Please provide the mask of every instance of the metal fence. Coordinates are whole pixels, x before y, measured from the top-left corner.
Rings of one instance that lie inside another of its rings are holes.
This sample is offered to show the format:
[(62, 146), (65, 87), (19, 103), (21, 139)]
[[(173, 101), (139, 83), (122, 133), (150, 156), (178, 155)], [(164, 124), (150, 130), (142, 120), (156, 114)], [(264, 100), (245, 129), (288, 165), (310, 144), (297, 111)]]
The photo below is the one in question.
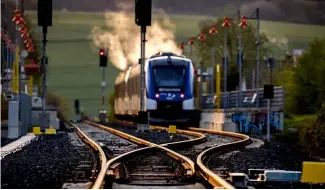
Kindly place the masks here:
[[(220, 108), (220, 109), (243, 108), (267, 108), (267, 100), (263, 98), (263, 88), (260, 88), (257, 94), (255, 89), (246, 90), (241, 92), (241, 107), (239, 103), (240, 99), (240, 92), (238, 91), (233, 91), (225, 93), (221, 93)], [(283, 86), (276, 86), (278, 87), (274, 87), (274, 97), (271, 101), (271, 107), (274, 108), (280, 109), (284, 109), (284, 102), (285, 98), (284, 97), (285, 91)], [(216, 95), (214, 94), (204, 94), (202, 98), (203, 109), (216, 109), (215, 100), (216, 102)], [(224, 104), (226, 99), (227, 100), (226, 104)], [(257, 104), (257, 100), (258, 102), (258, 107)]]

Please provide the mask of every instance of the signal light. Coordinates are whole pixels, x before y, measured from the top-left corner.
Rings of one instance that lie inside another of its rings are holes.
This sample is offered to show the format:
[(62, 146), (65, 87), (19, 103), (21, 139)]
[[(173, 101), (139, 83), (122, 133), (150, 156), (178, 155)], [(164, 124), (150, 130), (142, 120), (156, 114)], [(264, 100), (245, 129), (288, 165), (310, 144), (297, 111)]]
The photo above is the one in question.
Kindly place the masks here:
[(104, 49), (100, 49), (99, 56), (100, 54), (100, 67), (107, 67), (107, 56)]
[(184, 98), (184, 94), (180, 94), (180, 97), (183, 98)]
[(135, 3), (135, 23), (139, 26), (149, 26), (151, 25), (152, 15), (152, 0), (136, 0)]
[(155, 97), (158, 98), (160, 97), (159, 94), (155, 94)]

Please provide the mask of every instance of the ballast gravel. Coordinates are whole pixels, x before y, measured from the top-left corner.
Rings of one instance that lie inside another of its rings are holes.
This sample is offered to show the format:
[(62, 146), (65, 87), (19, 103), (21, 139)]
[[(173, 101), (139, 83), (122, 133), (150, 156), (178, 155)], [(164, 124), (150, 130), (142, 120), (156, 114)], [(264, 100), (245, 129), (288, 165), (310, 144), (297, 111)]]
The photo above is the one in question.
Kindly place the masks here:
[(302, 165), (302, 159), (300, 154), (292, 149), (283, 143), (275, 142), (270, 143), (266, 143), (260, 147), (247, 147), (243, 149), (239, 150), (232, 151), (228, 153), (222, 155), (218, 154), (214, 155), (210, 160), (209, 165), (210, 168), (218, 167), (222, 166), (228, 168), (230, 172), (244, 172), (246, 173), (248, 169), (278, 169), (296, 171), (301, 171)]
[(179, 134), (174, 134), (172, 138), (168, 132), (164, 131), (138, 131), (137, 133), (137, 128), (132, 126), (122, 126), (118, 124), (114, 124), (108, 123), (110, 124), (105, 124), (105, 125), (123, 132), (142, 139), (156, 144), (162, 144), (166, 143), (182, 141), (190, 139), (190, 137), (185, 135)]
[[(209, 159), (208, 166), (212, 171), (218, 170), (218, 168), (226, 168), (230, 172), (239, 172), (248, 173), (248, 169), (278, 169), (292, 171), (302, 171), (302, 161), (310, 161), (310, 159), (301, 154), (298, 150), (294, 149), (292, 146), (279, 142), (274, 139), (269, 143), (264, 141), (264, 144), (260, 144), (261, 140), (253, 139), (253, 143), (239, 150), (236, 150), (229, 152), (216, 154)], [(298, 182), (268, 182), (266, 183), (257, 183), (249, 184), (257, 188), (267, 189), (270, 188), (274, 189), (283, 188), (287, 189), (308, 188), (324, 188), (324, 185), (313, 185), (305, 184)]]
[(203, 133), (206, 137), (206, 141), (204, 143), (198, 144), (188, 148), (182, 149), (175, 149), (177, 152), (189, 158), (193, 161), (195, 161), (196, 157), (203, 151), (207, 149), (212, 147), (221, 145), (237, 141), (239, 140), (238, 138), (234, 138), (232, 137), (214, 134)]
[[(62, 188), (62, 185), (68, 180), (75, 178), (76, 173), (74, 172), (78, 166), (86, 162), (91, 164), (96, 159), (90, 148), (86, 145), (77, 137), (75, 133), (69, 132), (63, 132), (53, 136), (49, 135), (43, 135), (39, 136), (29, 144), (27, 145), (21, 150), (6, 156), (1, 162), (1, 188), (25, 189), (46, 189), (48, 188), (53, 189)], [(89, 175), (84, 176), (89, 179), (91, 171), (83, 171)]]
[(107, 157), (107, 159), (110, 159), (121, 154), (143, 147), (142, 145), (138, 145), (122, 138), (106, 131), (84, 123), (78, 123), (78, 127), (89, 137), (101, 146)]

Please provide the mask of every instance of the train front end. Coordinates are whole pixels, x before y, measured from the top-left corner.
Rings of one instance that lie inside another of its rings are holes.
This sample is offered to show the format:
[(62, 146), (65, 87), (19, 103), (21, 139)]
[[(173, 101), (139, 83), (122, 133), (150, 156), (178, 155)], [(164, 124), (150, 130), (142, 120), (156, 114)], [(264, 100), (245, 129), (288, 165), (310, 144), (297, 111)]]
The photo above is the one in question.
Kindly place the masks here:
[(146, 82), (147, 92), (146, 107), (149, 114), (150, 123), (169, 124), (176, 124), (176, 125), (193, 123), (197, 121), (198, 115), (195, 109), (195, 102), (193, 81), (194, 79), (194, 69), (191, 60), (178, 56), (160, 56), (149, 59), (146, 75)]

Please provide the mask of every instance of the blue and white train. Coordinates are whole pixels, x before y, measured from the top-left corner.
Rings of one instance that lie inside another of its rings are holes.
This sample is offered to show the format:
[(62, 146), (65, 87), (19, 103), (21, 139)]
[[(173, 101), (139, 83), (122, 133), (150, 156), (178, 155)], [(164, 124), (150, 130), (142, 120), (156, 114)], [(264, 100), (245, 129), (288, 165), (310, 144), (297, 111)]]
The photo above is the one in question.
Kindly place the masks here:
[[(144, 100), (145, 114), (149, 115), (150, 124), (175, 124), (179, 125), (184, 124), (196, 124), (199, 120), (199, 113), (196, 109), (195, 102), (194, 68), (193, 67), (192, 61), (182, 56), (178, 56), (172, 53), (164, 53), (160, 52), (146, 60), (145, 65), (145, 87)], [(128, 68), (117, 76), (115, 83), (115, 95), (114, 106), (115, 116), (120, 119), (127, 120), (134, 120), (139, 121), (140, 114), (140, 92), (141, 78), (140, 73), (141, 69), (141, 65), (139, 64)]]

